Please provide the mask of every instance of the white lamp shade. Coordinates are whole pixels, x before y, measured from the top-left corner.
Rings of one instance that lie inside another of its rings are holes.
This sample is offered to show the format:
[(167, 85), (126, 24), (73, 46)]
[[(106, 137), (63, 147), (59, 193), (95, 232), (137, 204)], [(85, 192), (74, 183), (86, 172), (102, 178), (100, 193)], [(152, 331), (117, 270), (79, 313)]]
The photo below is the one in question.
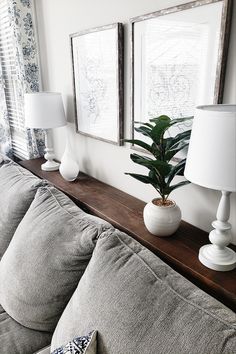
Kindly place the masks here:
[(200, 106), (196, 108), (194, 119), (184, 175), (190, 181), (201, 186), (213, 189), (227, 191), (236, 191), (236, 105), (209, 105), (207, 106)]
[(66, 120), (62, 97), (60, 93), (48, 92), (39, 92), (37, 93), (33, 93), (25, 94), (25, 126), (31, 128), (38, 128), (47, 129), (59, 127), (66, 125)]

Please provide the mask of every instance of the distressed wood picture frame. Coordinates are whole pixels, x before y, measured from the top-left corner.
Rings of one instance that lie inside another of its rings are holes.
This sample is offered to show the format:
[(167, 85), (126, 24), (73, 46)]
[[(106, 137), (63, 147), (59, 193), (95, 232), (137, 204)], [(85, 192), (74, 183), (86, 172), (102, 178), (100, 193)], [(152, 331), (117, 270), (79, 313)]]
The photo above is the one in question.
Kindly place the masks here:
[(71, 50), (72, 56), (73, 75), (75, 114), (76, 131), (81, 134), (114, 144), (121, 145), (123, 140), (123, 113), (124, 109), (123, 104), (123, 41), (123, 26), (120, 22), (114, 24), (98, 27), (83, 31), (70, 35)]
[[(199, 0), (133, 18), (130, 20), (131, 24), (131, 112), (132, 120), (131, 125), (132, 139), (138, 139), (142, 137), (134, 129), (135, 122), (144, 123), (150, 119), (163, 114), (168, 115), (172, 118), (179, 118), (185, 116), (193, 116), (195, 106), (202, 104), (213, 104), (222, 103), (227, 56), (229, 41), (232, 6), (232, 0)], [(174, 134), (189, 129), (191, 125), (180, 124), (172, 133)], [(137, 150), (143, 150), (134, 146), (131, 146)], [(211, 73), (206, 71), (211, 69)], [(213, 21), (216, 23), (214, 28)]]

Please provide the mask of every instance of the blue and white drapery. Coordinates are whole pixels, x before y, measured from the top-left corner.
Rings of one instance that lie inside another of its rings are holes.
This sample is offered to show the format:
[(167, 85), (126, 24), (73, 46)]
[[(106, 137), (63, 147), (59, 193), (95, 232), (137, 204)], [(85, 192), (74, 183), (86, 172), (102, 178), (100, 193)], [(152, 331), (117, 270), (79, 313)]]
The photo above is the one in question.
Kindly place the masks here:
[(14, 157), (12, 156), (11, 141), (10, 128), (8, 118), (8, 114), (6, 104), (4, 86), (4, 82), (2, 74), (1, 61), (0, 63), (0, 152), (1, 152), (8, 155), (10, 157)]
[[(21, 102), (23, 109), (24, 93), (39, 92), (40, 84), (40, 79), (38, 55), (36, 39), (33, 20), (33, 0), (8, 0), (8, 12), (10, 23), (13, 33), (13, 44), (15, 53), (16, 63), (17, 87), (17, 94), (18, 98)], [(8, 116), (4, 102), (4, 82), (0, 78), (0, 93), (1, 97), (0, 110), (0, 128), (2, 132), (0, 130), (0, 145), (4, 143), (8, 153), (11, 153), (11, 143), (9, 129)], [(29, 158), (35, 158), (43, 155), (44, 147), (44, 134), (42, 130), (36, 129), (26, 129), (27, 149)]]

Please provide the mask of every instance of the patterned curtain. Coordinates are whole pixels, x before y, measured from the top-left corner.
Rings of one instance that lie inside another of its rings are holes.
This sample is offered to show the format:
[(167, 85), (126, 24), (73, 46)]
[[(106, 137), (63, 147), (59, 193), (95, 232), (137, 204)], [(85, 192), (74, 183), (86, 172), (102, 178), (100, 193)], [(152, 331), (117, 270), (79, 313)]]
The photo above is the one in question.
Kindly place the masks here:
[(1, 61), (0, 64), (0, 153), (1, 153), (10, 157), (12, 157), (11, 141), (10, 130), (8, 119), (8, 115), (7, 110), (5, 98), (4, 84), (3, 75), (2, 77)]
[[(23, 108), (24, 97), (24, 93), (38, 92), (40, 87), (40, 79), (38, 55), (36, 39), (34, 30), (33, 15), (33, 7), (32, 0), (8, 0), (8, 6), (9, 4), (8, 12), (11, 26), (13, 30), (13, 35), (17, 74), (18, 88), (18, 96)], [(35, 158), (43, 155), (45, 145), (44, 142), (44, 134), (42, 130), (38, 129), (27, 129), (26, 134), (29, 158)]]

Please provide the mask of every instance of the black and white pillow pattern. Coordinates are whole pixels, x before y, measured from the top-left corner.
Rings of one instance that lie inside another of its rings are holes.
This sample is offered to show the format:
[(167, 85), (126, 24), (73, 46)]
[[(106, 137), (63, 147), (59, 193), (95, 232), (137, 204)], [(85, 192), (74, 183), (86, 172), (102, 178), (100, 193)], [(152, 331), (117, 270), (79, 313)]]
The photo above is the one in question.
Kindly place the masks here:
[(93, 331), (88, 334), (89, 335), (74, 338), (73, 340), (69, 342), (64, 346), (59, 347), (59, 348), (54, 350), (51, 354), (96, 354), (97, 341), (96, 343), (96, 341), (97, 331)]

